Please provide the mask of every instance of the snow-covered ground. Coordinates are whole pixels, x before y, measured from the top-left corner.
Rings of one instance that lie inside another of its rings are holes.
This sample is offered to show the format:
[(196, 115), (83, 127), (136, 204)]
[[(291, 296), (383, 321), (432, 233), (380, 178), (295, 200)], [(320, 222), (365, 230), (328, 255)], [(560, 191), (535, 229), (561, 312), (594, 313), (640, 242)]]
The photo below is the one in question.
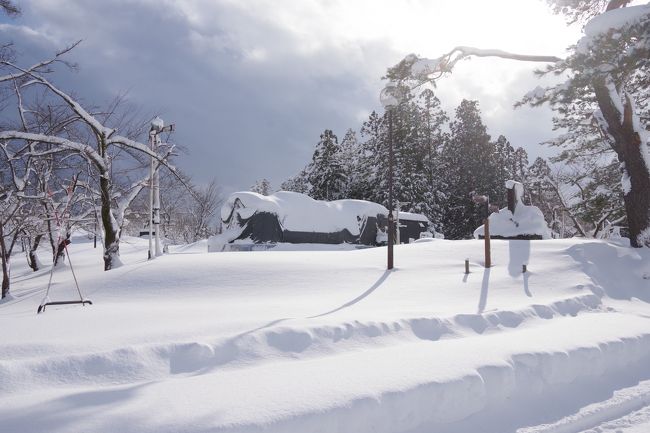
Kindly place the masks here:
[[(585, 240), (493, 241), (493, 268), (482, 268), (482, 242), (434, 240), (395, 247), (396, 270), (385, 271), (386, 249), (272, 251), (208, 253), (206, 242), (172, 249), (170, 254), (147, 262), (145, 240), (130, 238), (122, 246), (123, 267), (102, 273), (101, 251), (81, 236), (71, 243), (72, 260), (80, 283), (93, 306), (50, 306), (43, 314), (35, 315), (47, 283), (49, 268), (31, 274), (19, 255), (14, 258), (12, 298), (0, 304), (0, 432), (319, 432), (502, 433), (615, 432), (636, 433), (650, 431), (650, 251), (632, 249), (618, 244)], [(55, 271), (51, 299), (74, 298), (75, 291), (69, 267)], [(464, 258), (470, 258), (471, 274), (464, 275)]]

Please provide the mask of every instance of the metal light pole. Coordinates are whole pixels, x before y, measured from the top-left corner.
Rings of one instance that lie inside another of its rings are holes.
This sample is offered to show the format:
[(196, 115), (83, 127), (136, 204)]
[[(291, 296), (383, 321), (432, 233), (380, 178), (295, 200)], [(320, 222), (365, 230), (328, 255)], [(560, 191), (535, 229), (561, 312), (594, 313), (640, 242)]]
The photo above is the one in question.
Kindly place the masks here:
[[(154, 258), (163, 254), (161, 247), (160, 236), (160, 200), (159, 177), (159, 172), (156, 166), (156, 160), (152, 155), (150, 167), (150, 209), (149, 232), (149, 242), (148, 259)], [(151, 122), (151, 126), (149, 134), (149, 142), (152, 152), (157, 154), (158, 148), (161, 142), (159, 134), (163, 132), (170, 132), (174, 130), (174, 124), (164, 126), (163, 120), (159, 117), (155, 117)], [(154, 247), (154, 235), (155, 237), (155, 250)]]
[(387, 270), (393, 269), (394, 265), (394, 253), (393, 249), (394, 245), (395, 230), (393, 210), (393, 165), (394, 161), (393, 148), (393, 114), (394, 108), (399, 104), (401, 97), (400, 90), (396, 82), (390, 81), (386, 85), (380, 94), (380, 102), (388, 114), (389, 128), (389, 136), (388, 140), (389, 148), (389, 155), (388, 180), (389, 186), (388, 211), (388, 243)]

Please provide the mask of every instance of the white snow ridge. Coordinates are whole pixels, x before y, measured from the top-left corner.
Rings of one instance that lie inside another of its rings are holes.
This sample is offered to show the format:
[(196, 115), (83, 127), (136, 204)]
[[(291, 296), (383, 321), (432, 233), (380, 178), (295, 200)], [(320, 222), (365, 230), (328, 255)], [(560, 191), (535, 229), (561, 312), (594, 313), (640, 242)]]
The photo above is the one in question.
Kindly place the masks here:
[[(13, 296), (0, 305), (0, 430), (4, 432), (116, 432), (127, 433), (194, 432), (513, 433), (647, 432), (650, 424), (650, 278), (650, 252), (604, 241), (570, 240), (492, 240), (493, 268), (483, 268), (482, 240), (448, 241), (439, 239), (395, 247), (395, 270), (385, 271), (386, 247), (352, 250), (267, 251), (206, 253), (206, 242), (180, 247), (161, 257), (146, 261), (147, 241), (128, 237), (121, 249), (124, 267), (101, 273), (101, 251), (82, 237), (74, 237), (70, 249), (78, 279), (93, 306), (50, 306), (44, 314), (35, 314), (47, 282), (49, 268), (33, 273), (15, 257)], [(74, 294), (72, 275), (65, 269), (55, 272), (50, 298), (65, 299)], [(464, 258), (470, 257), (470, 274), (464, 274)]]

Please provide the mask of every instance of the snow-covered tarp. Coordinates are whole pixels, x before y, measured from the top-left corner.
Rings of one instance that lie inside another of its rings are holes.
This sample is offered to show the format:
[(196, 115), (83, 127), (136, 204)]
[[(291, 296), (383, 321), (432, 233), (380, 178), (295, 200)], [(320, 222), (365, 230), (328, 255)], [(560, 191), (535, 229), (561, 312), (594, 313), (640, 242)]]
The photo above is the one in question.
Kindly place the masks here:
[(231, 211), (236, 208), (238, 201), (243, 207), (235, 210), (244, 218), (248, 218), (255, 212), (269, 212), (277, 215), (283, 228), (293, 231), (335, 232), (344, 229), (358, 235), (360, 229), (357, 217), (370, 215), (375, 216), (379, 214), (387, 215), (388, 211), (384, 206), (372, 202), (360, 200), (340, 200), (328, 202), (313, 199), (306, 195), (295, 192), (285, 191), (280, 191), (271, 195), (266, 196), (253, 192), (238, 192), (231, 194), (222, 208), (221, 217), (223, 222), (227, 222), (230, 218)]
[(280, 191), (268, 196), (252, 192), (237, 192), (230, 195), (221, 209), (221, 218), (224, 229), (223, 233), (210, 239), (208, 247), (209, 251), (221, 251), (225, 245), (239, 239), (248, 239), (252, 242), (310, 242), (337, 243), (343, 242), (371, 244), (376, 242), (377, 231), (385, 230), (385, 221), (389, 211), (382, 205), (368, 201), (347, 199), (328, 202), (313, 199), (306, 195), (294, 192)]

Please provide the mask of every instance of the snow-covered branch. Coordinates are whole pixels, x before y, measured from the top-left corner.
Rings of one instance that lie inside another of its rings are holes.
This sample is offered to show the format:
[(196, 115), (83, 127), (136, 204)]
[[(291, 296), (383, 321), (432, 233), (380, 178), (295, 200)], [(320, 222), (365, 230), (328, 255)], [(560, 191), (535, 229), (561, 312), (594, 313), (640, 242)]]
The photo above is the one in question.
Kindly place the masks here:
[(30, 133), (18, 131), (0, 131), (0, 141), (7, 140), (27, 140), (35, 142), (48, 143), (58, 146), (62, 149), (74, 151), (90, 159), (99, 170), (104, 173), (108, 171), (108, 166), (104, 160), (91, 146), (73, 141), (60, 137), (48, 135)]
[[(60, 51), (55, 54), (55, 56), (49, 59), (35, 64), (28, 68), (24, 69), (18, 69), (20, 73), (8, 74), (0, 77), (0, 83), (21, 78), (34, 72), (37, 72), (49, 65), (60, 60), (60, 57), (67, 53), (73, 49), (82, 42), (80, 40)], [(16, 67), (7, 61), (0, 61), (0, 63), (14, 68)]]
[(33, 72), (30, 72), (8, 62), (3, 62), (6, 64), (19, 70), (23, 71), (34, 79), (27, 84), (41, 84), (45, 86), (58, 96), (86, 123), (90, 126), (97, 135), (104, 137), (110, 137), (115, 131), (112, 129), (106, 127), (80, 105), (76, 100), (66, 93), (61, 90), (43, 77)]
[(388, 77), (397, 81), (414, 81), (419, 85), (429, 82), (434, 82), (445, 74), (452, 72), (453, 68), (460, 60), (472, 57), (497, 57), (501, 58), (521, 61), (554, 63), (563, 60), (555, 56), (543, 55), (533, 55), (513, 53), (498, 49), (484, 49), (466, 46), (457, 46), (447, 53), (435, 59), (421, 58), (414, 54), (407, 55), (400, 63), (389, 70)]

